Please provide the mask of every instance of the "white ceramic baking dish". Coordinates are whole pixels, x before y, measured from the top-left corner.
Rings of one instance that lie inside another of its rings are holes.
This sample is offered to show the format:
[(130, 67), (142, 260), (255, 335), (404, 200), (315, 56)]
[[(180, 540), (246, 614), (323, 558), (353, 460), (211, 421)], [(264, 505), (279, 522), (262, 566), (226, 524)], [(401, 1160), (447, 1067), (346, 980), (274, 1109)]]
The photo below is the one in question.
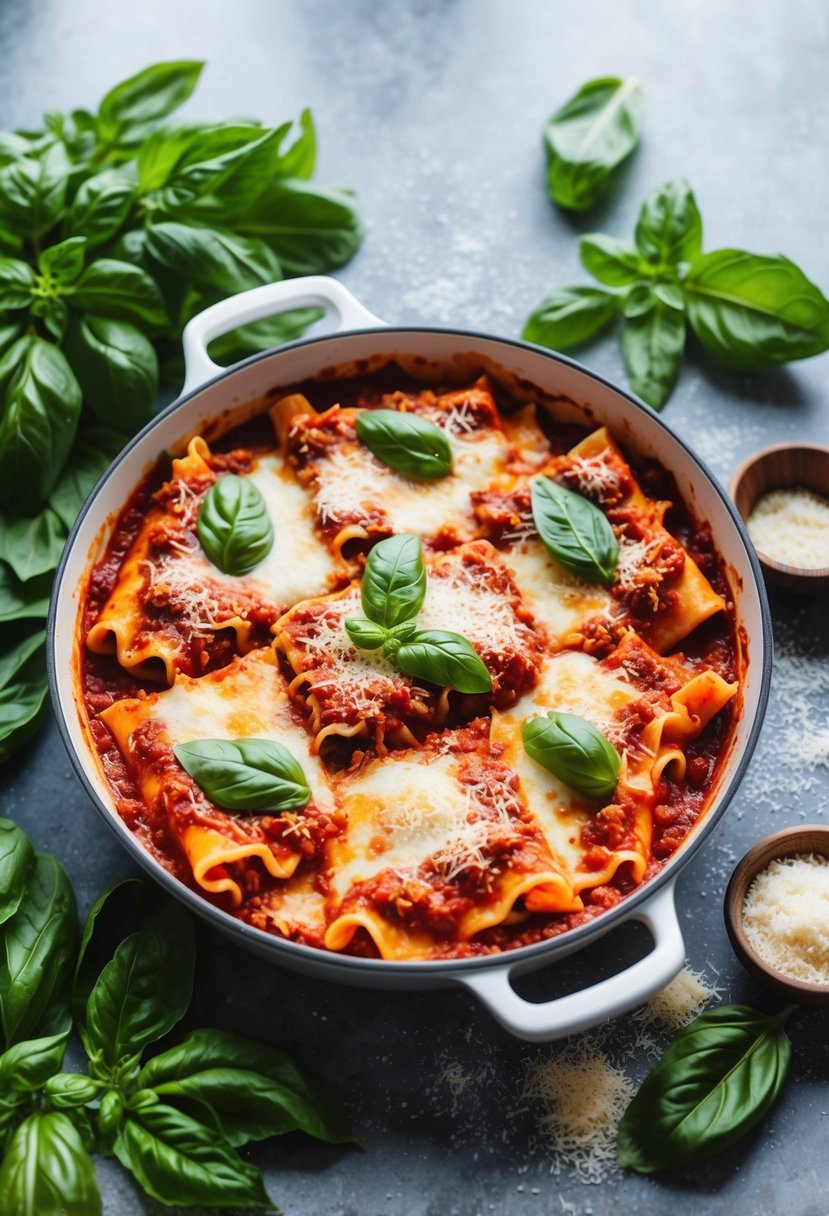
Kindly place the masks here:
[[(192, 319), (183, 335), (187, 377), (181, 397), (132, 440), (93, 490), (70, 535), (56, 579), (49, 622), (49, 665), (53, 702), (63, 738), (78, 775), (106, 823), (137, 862), (187, 906), (239, 944), (273, 962), (331, 981), (364, 986), (399, 988), (430, 988), (460, 985), (474, 994), (509, 1032), (530, 1041), (550, 1040), (580, 1031), (641, 1004), (674, 977), (684, 962), (685, 949), (674, 905), (676, 876), (715, 829), (744, 773), (759, 734), (768, 693), (772, 648), (768, 608), (757, 562), (737, 511), (695, 455), (658, 415), (629, 394), (571, 360), (521, 342), (461, 331), (386, 327), (334, 279), (313, 276), (264, 286), (225, 300)], [(89, 747), (76, 681), (80, 592), (87, 569), (106, 543), (112, 523), (127, 497), (162, 451), (179, 452), (194, 433), (216, 431), (216, 419), (252, 413), (268, 391), (316, 376), (380, 363), (395, 356), (424, 370), (463, 364), (490, 367), (519, 392), (532, 388), (556, 400), (556, 411), (589, 425), (609, 424), (622, 443), (659, 461), (673, 473), (683, 499), (697, 518), (710, 524), (717, 548), (726, 562), (745, 647), (741, 713), (708, 810), (676, 854), (656, 876), (615, 907), (557, 938), (499, 955), (464, 960), (395, 962), (333, 954), (274, 937), (237, 921), (177, 881), (144, 850), (116, 813), (112, 797)], [(536, 1003), (521, 998), (510, 983), (517, 975), (550, 965), (600, 937), (629, 917), (646, 924), (654, 942), (649, 954), (624, 970), (585, 989), (551, 1001)], [(291, 308), (320, 306), (337, 314), (337, 330), (264, 353), (225, 371), (211, 361), (206, 351), (211, 340), (242, 325)]]

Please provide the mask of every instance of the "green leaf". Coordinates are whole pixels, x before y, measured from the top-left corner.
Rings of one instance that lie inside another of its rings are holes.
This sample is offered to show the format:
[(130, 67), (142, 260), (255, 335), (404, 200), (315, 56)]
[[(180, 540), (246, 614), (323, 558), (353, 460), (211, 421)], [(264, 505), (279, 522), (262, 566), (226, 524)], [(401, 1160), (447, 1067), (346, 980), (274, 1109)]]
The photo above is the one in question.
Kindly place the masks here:
[(183, 767), (209, 799), (221, 808), (231, 812), (276, 814), (306, 806), (312, 797), (302, 766), (285, 746), (273, 740), (239, 738), (232, 740), (200, 739), (173, 747), (175, 755)]
[(657, 294), (654, 288), (651, 298), (651, 307), (625, 318), (622, 333), (622, 349), (631, 386), (644, 401), (656, 410), (661, 409), (670, 397), (680, 369), (685, 341), (685, 309), (673, 307)]
[(707, 350), (728, 367), (744, 371), (762, 371), (786, 362), (819, 354), (829, 347), (829, 301), (796, 265), (781, 255), (762, 256), (732, 249), (725, 249), (704, 255), (692, 263), (684, 284), (689, 321), (696, 335)]
[(81, 387), (86, 401), (101, 422), (130, 433), (139, 429), (150, 417), (155, 403), (158, 385), (158, 367), (155, 352), (151, 344), (135, 325), (128, 322), (90, 314), (72, 319), (68, 330), (65, 349)]
[[(46, 637), (45, 630), (40, 629), (23, 637), (17, 644), (0, 654), (0, 689), (8, 685), (17, 674), (29, 668), (34, 668), (35, 664), (30, 663), (31, 658), (39, 654)], [(0, 905), (2, 905), (2, 896), (3, 882), (0, 878)], [(10, 631), (6, 630), (4, 634), (8, 637)], [(8, 821), (0, 820), (0, 824)], [(0, 922), (4, 918), (0, 915)]]
[(227, 294), (234, 294), (249, 288), (281, 279), (282, 271), (277, 257), (263, 241), (246, 237), (218, 228), (196, 228), (177, 222), (167, 221), (153, 224), (146, 230), (146, 248), (153, 260), (193, 284), (215, 288)]
[(678, 179), (667, 183), (656, 189), (646, 198), (641, 209), (635, 232), (636, 245), (643, 258), (652, 264), (671, 265), (691, 261), (700, 254), (702, 241), (702, 221), (693, 193), (685, 179)]
[(82, 1035), (85, 1029), (87, 1004), (98, 977), (105, 964), (109, 963), (122, 940), (142, 927), (154, 906), (155, 889), (143, 880), (128, 877), (102, 892), (88, 913), (81, 937), (76, 966), (72, 997), (73, 1016)]
[(135, 141), (147, 135), (150, 127), (182, 105), (192, 94), (204, 66), (203, 61), (173, 61), (152, 65), (114, 86), (101, 101), (98, 113), (98, 125), (102, 139), (113, 143), (119, 140)]
[(644, 96), (637, 79), (609, 77), (586, 82), (574, 96), (554, 113), (545, 129), (548, 164), (547, 184), (551, 198), (561, 206), (580, 211), (589, 208), (607, 188), (613, 171), (636, 147), (644, 111)]
[(384, 539), (374, 546), (368, 555), (362, 581), (361, 594), (363, 611), (369, 620), (387, 629), (411, 620), (416, 617), (422, 607), (426, 592), (427, 579), (420, 539), (416, 534), (400, 534)]
[(643, 272), (641, 256), (636, 249), (628, 243), (600, 233), (584, 235), (580, 240), (580, 257), (583, 265), (594, 277), (604, 284), (614, 287), (627, 286), (639, 279)]
[(0, 507), (31, 514), (39, 510), (53, 488), (74, 440), (82, 401), (80, 387), (63, 353), (53, 343), (31, 336), (20, 339), (9, 348), (0, 361), (0, 398), (5, 398), (5, 410), (0, 421)]
[(52, 577), (50, 573), (24, 583), (19, 581), (7, 566), (0, 564), (0, 624), (18, 620), (45, 619), (48, 615), (49, 602), (51, 593)]
[(523, 722), (522, 733), (524, 748), (528, 755), (575, 791), (590, 799), (601, 799), (611, 794), (616, 784), (621, 765), (621, 756), (607, 739), (592, 723), (575, 714), (551, 711), (546, 714)]
[[(6, 922), (18, 909), (24, 894), (27, 882), (35, 857), (34, 849), (27, 835), (9, 819), (0, 819), (0, 924)], [(0, 1092), (2, 1092), (3, 1058), (0, 1056)], [(3, 685), (8, 681), (2, 680)]]
[(75, 285), (70, 297), (72, 306), (88, 313), (98, 314), (107, 318), (118, 318), (133, 322), (152, 331), (163, 329), (169, 322), (160, 290), (150, 275), (135, 264), (108, 258), (100, 258), (89, 266)]
[(29, 681), (8, 684), (0, 690), (0, 764), (4, 762), (32, 738), (40, 725), (48, 696), (48, 686), (45, 680)]
[(240, 576), (255, 568), (270, 553), (274, 540), (274, 533), (264, 497), (252, 481), (234, 474), (228, 474), (221, 477), (211, 486), (200, 507), (197, 522), (197, 534), (199, 542), (210, 561), (225, 574)]
[(543, 544), (553, 559), (567, 571), (588, 582), (610, 584), (614, 580), (618, 557), (618, 545), (612, 529), (604, 513), (585, 497), (558, 484), (547, 477), (538, 476), (532, 482), (532, 506), (535, 525)]
[(60, 288), (72, 283), (82, 271), (84, 263), (87, 243), (86, 238), (79, 236), (73, 236), (43, 250), (38, 259), (38, 266), (43, 275), (51, 277)]
[(143, 196), (149, 195), (164, 186), (176, 165), (194, 138), (192, 130), (186, 126), (169, 130), (161, 129), (150, 134), (141, 144), (137, 153), (136, 165), (138, 177), (138, 192)]
[(60, 1109), (72, 1109), (86, 1105), (99, 1097), (101, 1087), (84, 1075), (75, 1073), (55, 1073), (49, 1075), (43, 1083), (46, 1099), (51, 1106)]
[(66, 531), (58, 515), (47, 506), (37, 516), (0, 516), (0, 559), (8, 563), (18, 578), (24, 582), (57, 569), (66, 539)]
[(40, 1089), (61, 1068), (69, 1036), (69, 1029), (62, 1032), (33, 1040), (24, 1040), (11, 1047), (0, 1056), (0, 1094), (16, 1093), (21, 1094), (32, 1093)]
[(124, 1060), (136, 1056), (148, 1045), (170, 1031), (187, 1011), (192, 994), (195, 953), (192, 923), (188, 914), (173, 900), (165, 900), (157, 912), (148, 918), (143, 927), (120, 943), (112, 959), (102, 970), (90, 994), (85, 1028), (81, 1028), (81, 1036), (89, 1056), (98, 1059), (105, 1069), (113, 1069)]
[(35, 242), (55, 225), (63, 211), (71, 167), (65, 151), (61, 144), (54, 144), (38, 159), (23, 156), (0, 169), (0, 218), (14, 231), (24, 233)]
[(260, 1175), (254, 1167), (243, 1162), (233, 1148), (212, 1130), (172, 1107), (159, 1103), (129, 1113), (116, 1138), (114, 1150), (121, 1164), (131, 1171), (142, 1188), (151, 1196), (166, 1205), (207, 1206), (211, 1208), (246, 1207), (272, 1208)]
[[(264, 129), (255, 126), (221, 127), (201, 133), (190, 145), (173, 170), (158, 197), (158, 204), (161, 210), (173, 216), (184, 212), (205, 195), (210, 195), (213, 201), (208, 200), (209, 215), (204, 218), (230, 219), (252, 202), (265, 187), (282, 139), (288, 128)], [(197, 206), (192, 213), (196, 218), (200, 213)], [(211, 138), (216, 144), (215, 152), (211, 144)]]
[(551, 349), (568, 349), (589, 341), (616, 318), (619, 306), (619, 297), (611, 292), (588, 286), (554, 288), (541, 302), (527, 320), (522, 335), (523, 339)]
[(434, 423), (418, 415), (387, 409), (361, 410), (357, 417), (356, 428), (358, 437), (380, 461), (408, 477), (425, 480), (436, 480), (451, 474), (453, 468), (451, 447), (445, 433)]
[(77, 929), (74, 896), (64, 869), (53, 856), (38, 854), (30, 872), (25, 895), (17, 911), (2, 927), (0, 946), (0, 1019), (7, 1047), (24, 1040), (63, 1031), (68, 1024), (68, 989), (73, 965)]
[(384, 645), (390, 633), (384, 627), (367, 620), (353, 618), (344, 620), (344, 627), (349, 638), (356, 647), (369, 651), (378, 649)]
[(3, 355), (25, 332), (23, 325), (19, 323), (0, 323), (0, 355)]
[(210, 1125), (233, 1147), (299, 1129), (321, 1140), (340, 1144), (353, 1139), (342, 1111), (335, 1105), (318, 1082), (285, 1051), (221, 1030), (199, 1029), (189, 1035), (180, 1045), (151, 1059), (139, 1073), (138, 1087), (152, 1089), (167, 1103), (182, 1107), (200, 1121)]
[(273, 178), (253, 204), (234, 224), (235, 230), (250, 237), (261, 238), (277, 256), (285, 275), (298, 276), (323, 272), (342, 266), (352, 258), (362, 242), (363, 229), (351, 195), (344, 191), (312, 186), (300, 180)]
[(252, 354), (271, 349), (300, 338), (309, 327), (324, 316), (324, 310), (316, 308), (291, 310), (239, 328), (214, 340), (208, 347), (208, 353), (213, 360), (226, 367)]
[(315, 127), (311, 110), (307, 108), (302, 111), (299, 121), (300, 131), (295, 141), (279, 157), (273, 174), (282, 177), (302, 179), (310, 179), (313, 175), (316, 166), (317, 146)]
[(69, 319), (69, 310), (64, 301), (56, 296), (52, 295), (36, 299), (31, 308), (32, 315), (41, 318), (49, 335), (59, 345), (63, 340)]
[(432, 629), (416, 631), (411, 639), (404, 642), (394, 651), (393, 660), (401, 671), (418, 679), (423, 679), (443, 687), (451, 687), (462, 693), (471, 694), (491, 692), (492, 682), (489, 672), (480, 657), (467, 639), (458, 633)]
[(791, 1046), (783, 1024), (795, 1007), (791, 1006), (770, 1018), (742, 1005), (728, 1005), (705, 1012), (677, 1035), (671, 1047), (653, 1069), (626, 1111), (619, 1128), (618, 1153), (620, 1163), (643, 1173), (680, 1168), (703, 1161), (733, 1145), (763, 1118), (779, 1095), (790, 1066)]
[(40, 1112), (30, 1116), (19, 1126), (10, 1143), (0, 1173), (0, 1210), (7, 1216), (99, 1216), (102, 1209), (92, 1161), (71, 1119), (61, 1112)]
[(90, 246), (97, 246), (113, 239), (124, 223), (136, 198), (136, 185), (118, 170), (109, 169), (88, 178), (81, 183), (63, 222), (63, 229), (66, 235), (86, 238)]
[(37, 282), (37, 277), (33, 269), (27, 262), (11, 257), (0, 257), (0, 299), (4, 311), (28, 308), (34, 297), (33, 293)]
[(67, 529), (72, 527), (83, 504), (94, 486), (124, 445), (124, 437), (116, 431), (103, 427), (88, 427), (80, 432), (58, 482), (49, 497), (49, 505)]

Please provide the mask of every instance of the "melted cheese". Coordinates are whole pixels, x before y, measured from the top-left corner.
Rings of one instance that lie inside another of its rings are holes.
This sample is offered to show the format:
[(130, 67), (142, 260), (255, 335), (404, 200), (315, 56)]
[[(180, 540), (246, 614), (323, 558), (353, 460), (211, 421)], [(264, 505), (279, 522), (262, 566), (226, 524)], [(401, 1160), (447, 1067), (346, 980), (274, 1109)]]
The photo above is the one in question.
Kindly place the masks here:
[(587, 583), (569, 574), (551, 559), (538, 538), (531, 538), (505, 551), (502, 556), (525, 600), (539, 622), (547, 631), (552, 641), (558, 641), (577, 631), (587, 618), (601, 612), (612, 613), (614, 602), (607, 587)]
[[(529, 627), (519, 620), (508, 599), (488, 585), (476, 566), (451, 557), (440, 559), (436, 568), (442, 572), (429, 577), (424, 605), (417, 619), (418, 629), (430, 628), (461, 632), (481, 651), (498, 653), (506, 649), (516, 651), (525, 646), (530, 635)], [(499, 559), (493, 549), (493, 559), (496, 563)]]

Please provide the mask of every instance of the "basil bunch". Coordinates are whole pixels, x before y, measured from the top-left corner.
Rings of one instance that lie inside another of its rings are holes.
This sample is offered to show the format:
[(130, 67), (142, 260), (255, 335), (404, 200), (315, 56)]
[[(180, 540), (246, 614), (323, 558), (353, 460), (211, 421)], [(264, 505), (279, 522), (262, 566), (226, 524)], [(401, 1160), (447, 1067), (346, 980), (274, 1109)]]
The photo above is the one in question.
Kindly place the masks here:
[(602, 234), (583, 235), (579, 244), (582, 264), (604, 287), (569, 287), (553, 289), (531, 314), (523, 330), (524, 339), (554, 349), (568, 349), (588, 341), (621, 316), (623, 353), (632, 389), (654, 408), (659, 410), (670, 397), (680, 369), (688, 322), (700, 343), (715, 358), (736, 371), (760, 372), (790, 361), (814, 356), (829, 348), (829, 301), (796, 265), (781, 255), (758, 255), (730, 248), (702, 254), (702, 220), (689, 183), (681, 179), (665, 183), (646, 198), (640, 213), (632, 243)]
[(636, 147), (644, 111), (644, 96), (637, 78), (606, 77), (586, 82), (577, 93), (554, 113), (547, 124), (544, 134), (548, 165), (547, 176), (548, 191), (553, 201), (564, 208), (582, 211), (592, 206), (607, 189), (615, 169)]
[(289, 750), (277, 741), (251, 738), (231, 740), (203, 739), (173, 747), (174, 753), (184, 769), (218, 807), (234, 812), (275, 814), (306, 806), (311, 798), (311, 792), (301, 766)]
[[(186, 1012), (192, 995), (195, 955), (191, 919), (179, 905), (140, 880), (126, 880), (101, 896), (89, 914), (78, 949), (75, 903), (65, 871), (53, 857), (36, 854), (24, 833), (8, 820), (0, 820), (0, 1206), (4, 1216), (99, 1216), (102, 1208), (90, 1153), (116, 1157), (147, 1193), (164, 1205), (273, 1208), (258, 1171), (235, 1151), (246, 1143), (299, 1129), (322, 1140), (341, 1143), (352, 1140), (344, 1121), (316, 1083), (287, 1053), (221, 1030), (201, 1029), (190, 1032), (179, 1045), (145, 1059), (147, 1048), (174, 1029)], [(87, 1073), (61, 1072), (73, 1020), (87, 1057)]]
[(263, 496), (254, 483), (248, 479), (232, 474), (225, 474), (211, 486), (200, 507), (197, 522), (197, 534), (199, 542), (210, 561), (224, 573), (232, 575), (243, 575), (260, 563), (271, 550), (274, 540), (274, 531)]
[[(313, 185), (317, 138), (311, 113), (304, 110), (295, 133), (290, 122), (271, 128), (254, 121), (170, 125), (169, 116), (191, 96), (203, 68), (201, 61), (180, 61), (153, 65), (111, 88), (95, 111), (47, 112), (40, 130), (0, 133), (0, 664), (14, 669), (0, 697), (0, 760), (23, 744), (36, 727), (47, 687), (41, 673), (33, 678), (28, 643), (47, 611), (49, 586), (68, 532), (86, 495), (128, 438), (148, 420), (154, 408), (160, 375), (175, 379), (181, 374), (179, 337), (190, 317), (224, 296), (288, 276), (324, 272), (346, 263), (362, 242), (362, 230), (351, 193)], [(305, 308), (248, 325), (212, 344), (211, 355), (226, 363), (301, 335), (320, 312)]]
[(796, 1007), (790, 1005), (775, 1016), (765, 1016), (743, 1005), (729, 1005), (705, 1012), (677, 1035), (672, 1045), (646, 1079), (619, 1124), (618, 1157), (621, 1164), (645, 1173), (676, 1169), (704, 1160), (732, 1146), (763, 1118), (778, 1097), (791, 1063), (791, 1045), (783, 1026)]
[(553, 711), (549, 711), (544, 715), (524, 721), (522, 728), (523, 745), (528, 755), (575, 791), (591, 799), (604, 798), (613, 792), (621, 766), (621, 756), (611, 743), (591, 722), (575, 714)]
[(462, 693), (472, 694), (492, 691), (492, 681), (485, 665), (468, 640), (459, 633), (433, 629), (418, 630), (414, 623), (426, 596), (427, 576), (419, 537), (414, 534), (399, 534), (379, 542), (368, 555), (361, 588), (362, 607), (367, 619), (346, 619), (345, 628), (354, 645), (365, 650), (383, 649), (383, 654), (406, 674), (442, 686), (449, 686)]
[(453, 465), (451, 448), (445, 433), (434, 423), (417, 415), (394, 410), (379, 409), (361, 411), (357, 418), (356, 427), (358, 436), (374, 455), (385, 464), (411, 478), (425, 480), (437, 480), (451, 473)]

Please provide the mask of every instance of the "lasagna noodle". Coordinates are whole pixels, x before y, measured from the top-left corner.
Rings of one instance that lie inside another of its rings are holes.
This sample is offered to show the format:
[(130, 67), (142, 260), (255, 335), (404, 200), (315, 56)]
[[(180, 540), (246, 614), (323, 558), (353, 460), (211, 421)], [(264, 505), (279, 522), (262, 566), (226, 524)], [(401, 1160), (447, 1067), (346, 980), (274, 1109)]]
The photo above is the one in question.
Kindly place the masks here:
[[(207, 559), (196, 539), (195, 528), (202, 495), (217, 478), (209, 464), (210, 449), (199, 436), (190, 442), (186, 457), (173, 461), (172, 484), (179, 491), (166, 507), (151, 506), (122, 565), (115, 587), (86, 640), (93, 653), (115, 653), (120, 665), (137, 676), (172, 683), (178, 671), (187, 665), (187, 650), (193, 637), (232, 629), (237, 654), (252, 648), (250, 614), (276, 616), (295, 600), (327, 589), (345, 571), (316, 535), (308, 496), (278, 455), (270, 454), (256, 458), (250, 472), (243, 474), (262, 492), (274, 530), (274, 543), (268, 555), (242, 578), (224, 574)], [(164, 606), (167, 620), (160, 620), (154, 602)], [(159, 536), (170, 536), (169, 542), (158, 543)]]
[[(346, 833), (330, 842), (328, 854), (330, 895), (329, 923), (324, 945), (332, 951), (347, 949), (358, 929), (366, 930), (383, 959), (426, 957), (441, 940), (440, 934), (406, 912), (405, 884), (422, 885), (430, 880), (449, 885), (469, 866), (486, 865), (487, 840), (508, 826), (511, 811), (507, 802), (496, 808), (476, 804), (475, 787), (460, 780), (461, 760), (450, 753), (423, 749), (371, 761), (359, 774), (346, 777), (338, 788), (348, 823)], [(473, 934), (506, 920), (521, 897), (548, 911), (569, 911), (582, 907), (539, 832), (506, 863), (502, 853), (495, 882), (456, 923), (452, 940), (468, 940)], [(372, 881), (390, 874), (405, 893), (387, 916), (372, 895)]]
[[(294, 720), (286, 690), (276, 667), (273, 652), (267, 648), (254, 651), (220, 670), (197, 679), (181, 676), (170, 690), (143, 697), (117, 701), (100, 715), (115, 739), (143, 798), (177, 841), (190, 866), (195, 884), (211, 894), (228, 896), (234, 908), (241, 905), (244, 893), (231, 868), (257, 859), (274, 879), (289, 879), (302, 858), (297, 836), (285, 835), (275, 840), (259, 830), (255, 816), (235, 817), (199, 799), (197, 786), (172, 756), (172, 746), (207, 738), (233, 739), (246, 738), (271, 739), (283, 743), (301, 764), (311, 788), (314, 805), (327, 812), (335, 808), (327, 774), (311, 752), (307, 733)], [(152, 761), (142, 759), (135, 732), (149, 724), (156, 727), (154, 742), (159, 758)], [(173, 810), (172, 801), (189, 797), (193, 807), (181, 826)]]

